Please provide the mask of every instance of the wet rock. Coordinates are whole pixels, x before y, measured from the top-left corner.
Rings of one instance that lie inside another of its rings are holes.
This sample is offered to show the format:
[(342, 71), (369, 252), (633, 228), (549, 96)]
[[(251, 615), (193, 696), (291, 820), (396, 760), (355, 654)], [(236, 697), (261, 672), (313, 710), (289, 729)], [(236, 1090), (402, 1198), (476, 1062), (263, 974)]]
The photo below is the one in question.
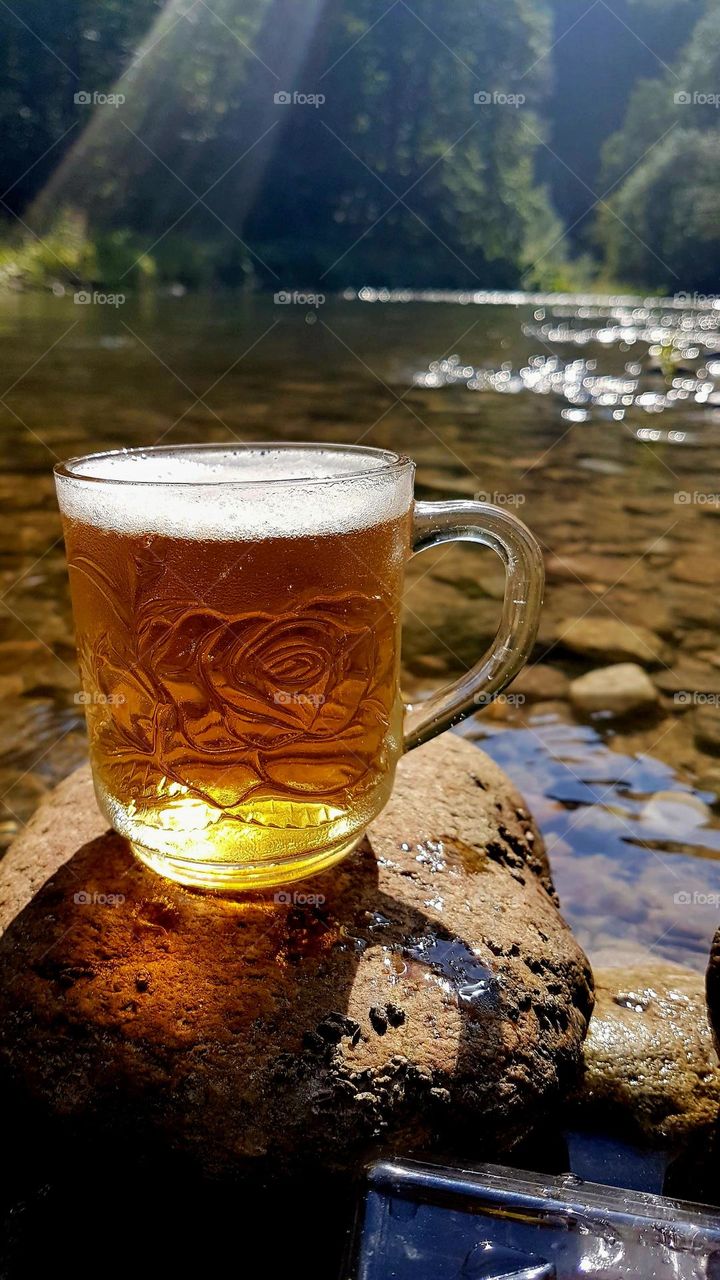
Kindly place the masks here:
[(589, 456), (580, 458), (577, 463), (577, 467), (602, 475), (616, 476), (622, 474), (626, 471), (626, 467), (610, 459), (599, 457), (591, 457)]
[(557, 627), (556, 642), (571, 651), (592, 659), (603, 659), (618, 662), (637, 662), (645, 666), (653, 666), (663, 661), (664, 644), (656, 634), (641, 626), (632, 626), (618, 619), (589, 616), (560, 621)]
[(533, 703), (531, 723), (541, 720), (551, 720), (558, 724), (561, 723), (570, 725), (574, 723), (573, 714), (568, 702), (559, 700), (549, 700)]
[(678, 623), (711, 628), (717, 627), (720, 622), (720, 610), (717, 592), (712, 592), (704, 588), (676, 583), (672, 593), (672, 604), (673, 614)]
[(607, 586), (614, 584), (626, 574), (628, 569), (626, 556), (606, 556), (591, 554), (548, 555), (545, 560), (546, 573), (549, 581), (563, 581), (580, 580), (584, 582), (594, 582)]
[(655, 593), (651, 595), (627, 585), (627, 579), (623, 578), (620, 583), (603, 593), (603, 601), (607, 608), (633, 628), (640, 626), (664, 638), (674, 639), (675, 624), (669, 604)]
[(587, 1119), (631, 1131), (657, 1146), (673, 1145), (716, 1125), (720, 1108), (720, 1067), (713, 1045), (707, 1016), (702, 976), (682, 967), (657, 963), (595, 970), (596, 1002), (584, 1050), (585, 1072), (578, 1102)]
[(8, 697), (13, 697), (23, 691), (24, 683), (22, 673), (18, 672), (5, 675), (0, 674), (0, 699), (4, 699)]
[(659, 515), (665, 517), (667, 513), (667, 498), (664, 493), (656, 497), (650, 496), (632, 496), (622, 501), (622, 508), (630, 514), (647, 515)]
[(683, 651), (696, 655), (701, 662), (708, 662), (712, 665), (718, 665), (718, 656), (715, 652), (715, 646), (717, 642), (717, 636), (715, 630), (698, 628), (692, 631), (682, 634), (679, 639), (680, 645)]
[(708, 824), (712, 819), (712, 812), (700, 797), (690, 792), (672, 791), (656, 792), (644, 805), (640, 813), (640, 820), (657, 827), (671, 834), (675, 832), (682, 834), (692, 828)]
[(695, 743), (700, 749), (715, 755), (720, 754), (720, 706), (717, 702), (696, 706), (692, 714), (692, 719)]
[(409, 577), (405, 598), (406, 617), (403, 633), (403, 661), (407, 669), (414, 674), (422, 675), (427, 674), (426, 660), (429, 652), (443, 660), (450, 671), (465, 670), (476, 661), (484, 646), (489, 645), (496, 633), (501, 611), (499, 603), (486, 597), (469, 599), (455, 586), (434, 580), (430, 592), (425, 582), (415, 582)]
[(720, 585), (720, 564), (714, 554), (714, 548), (704, 554), (696, 547), (693, 552), (677, 559), (670, 568), (670, 576), (685, 583), (703, 586), (715, 586)]
[(48, 655), (47, 647), (42, 641), (33, 639), (0, 640), (0, 673), (14, 673), (28, 663), (42, 660)]
[(44, 656), (26, 667), (23, 673), (23, 680), (26, 691), (34, 693), (39, 690), (48, 689), (74, 694), (80, 691), (80, 682), (79, 675), (69, 659), (62, 659), (46, 650)]
[(570, 685), (570, 699), (576, 708), (584, 713), (607, 712), (617, 716), (622, 716), (634, 711), (647, 710), (657, 702), (657, 691), (643, 668), (635, 663), (621, 663), (591, 671), (573, 681)]
[(557, 910), (541, 839), (521, 798), (498, 767), (468, 742), (450, 733), (402, 759), (392, 799), (357, 850), (338, 867), (301, 887), (320, 896), (314, 901), (237, 900), (192, 893), (158, 878), (135, 861), (123, 839), (104, 830), (85, 768), (71, 777), (45, 802), (0, 865), (0, 1078), (69, 1126), (69, 1138), (90, 1128), (111, 1146), (121, 1136), (191, 1159), (206, 1171), (266, 1176), (303, 1168), (354, 1169), (375, 1151), (424, 1152), (441, 1140), (452, 1152), (493, 1154), (511, 1146), (574, 1080), (592, 1001), (588, 963)]
[[(720, 694), (720, 670), (707, 663), (681, 656), (671, 669), (664, 669), (654, 674), (654, 682), (661, 691), (673, 695), (675, 703), (680, 710), (693, 706), (694, 700), (690, 695), (694, 693), (709, 694)], [(675, 694), (684, 696), (675, 698)]]
[(480, 587), (484, 593), (494, 600), (502, 601), (505, 595), (506, 583), (505, 575), (501, 573), (494, 573), (486, 572), (479, 575), (477, 581)]
[[(424, 579), (426, 574), (435, 581), (450, 586), (469, 599), (488, 596), (494, 600), (503, 600), (505, 592), (505, 575), (499, 562), (493, 562), (489, 565), (477, 553), (477, 548), (462, 543), (445, 545), (434, 554), (434, 562), (428, 571), (427, 561), (433, 553), (429, 552), (425, 563), (421, 560), (419, 564), (419, 577)], [(497, 571), (493, 568), (492, 563), (497, 563)], [(443, 497), (439, 490), (438, 498)]]
[(509, 692), (522, 697), (528, 702), (543, 702), (566, 698), (569, 686), (569, 680), (563, 672), (547, 664), (537, 663), (524, 668), (511, 684)]
[(700, 768), (696, 780), (696, 786), (701, 791), (705, 791), (717, 797), (720, 796), (720, 761), (714, 761), (700, 762), (705, 766)]
[(441, 654), (434, 653), (432, 654), (419, 654), (412, 659), (412, 673), (421, 677), (426, 675), (429, 676), (436, 675), (440, 676), (447, 675), (450, 669), (450, 661), (446, 657)]

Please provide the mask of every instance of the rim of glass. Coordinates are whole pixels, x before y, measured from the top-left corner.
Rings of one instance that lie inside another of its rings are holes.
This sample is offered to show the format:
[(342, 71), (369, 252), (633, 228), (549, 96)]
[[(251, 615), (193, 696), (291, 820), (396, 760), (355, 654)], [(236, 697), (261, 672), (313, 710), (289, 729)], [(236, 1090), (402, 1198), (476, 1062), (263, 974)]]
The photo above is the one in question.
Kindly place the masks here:
[[(102, 451), (70, 458), (55, 465), (53, 471), (56, 476), (77, 481), (107, 485), (134, 486), (140, 485), (157, 486), (217, 487), (225, 484), (241, 487), (276, 485), (319, 485), (353, 481), (414, 468), (414, 461), (406, 455), (370, 446), (306, 441), (245, 442), (232, 445), (213, 442), (205, 443), (124, 448)], [(79, 465), (135, 455), (162, 455), (204, 452), (226, 453), (234, 451), (263, 452), (276, 450), (307, 450), (327, 453), (360, 455), (383, 460), (384, 465), (369, 466), (361, 470), (324, 476), (296, 476), (248, 480), (229, 476), (218, 479), (151, 479), (128, 477), (116, 478), (89, 474), (75, 469)]]

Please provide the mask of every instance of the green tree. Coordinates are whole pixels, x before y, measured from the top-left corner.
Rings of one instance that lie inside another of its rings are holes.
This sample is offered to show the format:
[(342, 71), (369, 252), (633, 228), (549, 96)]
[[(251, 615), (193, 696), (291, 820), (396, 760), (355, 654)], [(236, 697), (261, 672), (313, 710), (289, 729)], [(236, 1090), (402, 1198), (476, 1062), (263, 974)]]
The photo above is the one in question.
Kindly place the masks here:
[[(164, 273), (178, 260), (177, 239), (186, 246), (184, 278), (196, 284), (195, 262), (200, 254), (204, 270), (234, 284), (251, 270), (260, 281), (323, 282), (329, 287), (360, 281), (444, 285), (512, 284), (541, 257), (561, 234), (534, 176), (549, 41), (548, 15), (535, 0), (490, 0), (480, 15), (471, 0), (441, 10), (435, 0), (400, 3), (379, 19), (373, 0), (216, 0), (211, 9), (169, 6), (153, 33), (152, 49), (119, 81), (127, 100), (121, 111), (100, 110), (31, 211), (35, 226), (46, 227), (59, 206), (82, 209), (96, 235), (123, 227), (142, 237)], [(282, 90), (324, 95), (321, 107), (274, 101)], [(476, 93), (491, 95), (491, 103), (474, 102)], [(513, 93), (526, 99), (512, 106)]]
[(610, 209), (601, 214), (601, 234), (606, 249), (608, 269), (616, 278), (658, 287), (669, 292), (696, 290), (716, 292), (720, 257), (720, 224), (716, 215), (720, 196), (720, 133), (678, 128), (622, 184)]
[(656, 79), (643, 81), (634, 90), (622, 129), (606, 141), (603, 153), (603, 187), (614, 186), (598, 217), (598, 236), (609, 271), (622, 280), (675, 290), (695, 289), (716, 291), (720, 259), (720, 240), (714, 225), (720, 194), (720, 96), (720, 16), (715, 8), (709, 8), (698, 21), (674, 68)]
[[(400, 4), (373, 28), (378, 9), (368, 0), (351, 0), (335, 8), (304, 68), (305, 83), (326, 93), (326, 105), (319, 111), (298, 110), (287, 113), (282, 137), (249, 224), (269, 261), (290, 266), (297, 278), (318, 272), (332, 285), (353, 282), (472, 285), (516, 282), (542, 220), (548, 229), (543, 249), (559, 234), (544, 197), (535, 186), (533, 161), (541, 126), (537, 115), (545, 85), (546, 67), (522, 77), (547, 49), (549, 26), (545, 10), (524, 0), (506, 0), (485, 6), (482, 23), (474, 20), (474, 4), (459, 3), (441, 13), (433, 0), (418, 0), (411, 10)], [(525, 97), (521, 106), (511, 106), (512, 94)], [(492, 98), (489, 103), (475, 102), (476, 93)]]

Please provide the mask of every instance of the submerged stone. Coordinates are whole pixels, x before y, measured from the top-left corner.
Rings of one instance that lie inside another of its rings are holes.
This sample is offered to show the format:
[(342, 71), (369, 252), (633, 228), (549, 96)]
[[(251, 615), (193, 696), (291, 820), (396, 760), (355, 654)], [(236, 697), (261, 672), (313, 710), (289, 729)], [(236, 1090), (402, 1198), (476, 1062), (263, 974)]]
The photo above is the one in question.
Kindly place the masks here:
[(647, 710), (657, 703), (658, 697), (655, 687), (641, 666), (635, 663), (620, 663), (591, 671), (573, 680), (570, 686), (570, 698), (574, 706), (581, 711), (590, 714), (600, 712), (606, 712), (614, 716), (624, 716), (634, 711)]

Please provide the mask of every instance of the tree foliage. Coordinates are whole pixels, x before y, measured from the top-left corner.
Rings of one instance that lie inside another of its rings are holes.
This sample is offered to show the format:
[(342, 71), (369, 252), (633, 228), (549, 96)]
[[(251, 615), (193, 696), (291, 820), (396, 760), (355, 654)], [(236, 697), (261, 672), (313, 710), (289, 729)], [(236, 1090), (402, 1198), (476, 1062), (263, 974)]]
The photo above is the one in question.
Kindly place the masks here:
[(598, 236), (608, 266), (619, 278), (640, 284), (651, 284), (673, 291), (692, 289), (716, 292), (720, 258), (720, 225), (717, 221), (720, 186), (720, 22), (714, 5), (701, 15), (688, 42), (674, 65), (662, 76), (639, 83), (632, 96), (622, 129), (605, 143), (603, 158), (603, 180), (614, 189), (599, 213)]
[(601, 225), (609, 269), (616, 277), (643, 284), (650, 282), (665, 291), (716, 290), (720, 257), (720, 225), (717, 215), (720, 162), (720, 136), (715, 132), (679, 128), (670, 135), (663, 146), (656, 148), (622, 185), (611, 207), (601, 213)]
[[(586, 249), (587, 216), (572, 227), (578, 182), (584, 209), (595, 190), (605, 192), (596, 220), (596, 264), (622, 281), (704, 288), (717, 271), (711, 212), (720, 113), (701, 98), (720, 89), (720, 15), (712, 0), (622, 0), (588, 9), (583, 0), (400, 0), (389, 8), (368, 0), (25, 0), (21, 10), (0, 5), (0, 121), (3, 127), (1, 216), (7, 224), (0, 276), (38, 280), (43, 272), (94, 273), (99, 283), (168, 279), (194, 287), (252, 281), (276, 288), (370, 283), (415, 286), (567, 285), (567, 243)], [(623, 58), (609, 75), (596, 55), (596, 33), (610, 33)], [(625, 112), (622, 127), (599, 145)], [(682, 90), (693, 96), (690, 103), (674, 101)]]
[[(18, 191), (18, 202), (28, 206), (27, 219), (38, 234), (46, 234), (61, 208), (83, 213), (92, 237), (127, 229), (156, 258), (162, 275), (174, 270), (194, 284), (199, 259), (209, 274), (231, 284), (246, 278), (291, 284), (322, 280), (330, 287), (364, 280), (404, 284), (512, 284), (561, 232), (534, 174), (549, 37), (548, 10), (536, 0), (494, 0), (481, 7), (469, 0), (442, 9), (435, 0), (400, 3), (380, 17), (375, 0), (213, 0), (212, 8), (174, 0), (160, 13), (151, 0), (95, 0), (74, 13), (74, 31), (66, 40), (68, 59), (90, 45), (98, 58), (77, 82), (51, 57), (44, 65), (42, 144), (48, 145), (73, 123), (69, 149), (49, 179), (44, 167)], [(122, 92), (123, 106), (72, 107), (77, 84), (92, 91)], [(274, 100), (282, 92), (323, 95), (321, 106)], [(31, 0), (38, 20), (48, 0)], [(27, 157), (10, 156), (10, 172)], [(477, 93), (492, 97), (489, 103), (473, 101)]]

